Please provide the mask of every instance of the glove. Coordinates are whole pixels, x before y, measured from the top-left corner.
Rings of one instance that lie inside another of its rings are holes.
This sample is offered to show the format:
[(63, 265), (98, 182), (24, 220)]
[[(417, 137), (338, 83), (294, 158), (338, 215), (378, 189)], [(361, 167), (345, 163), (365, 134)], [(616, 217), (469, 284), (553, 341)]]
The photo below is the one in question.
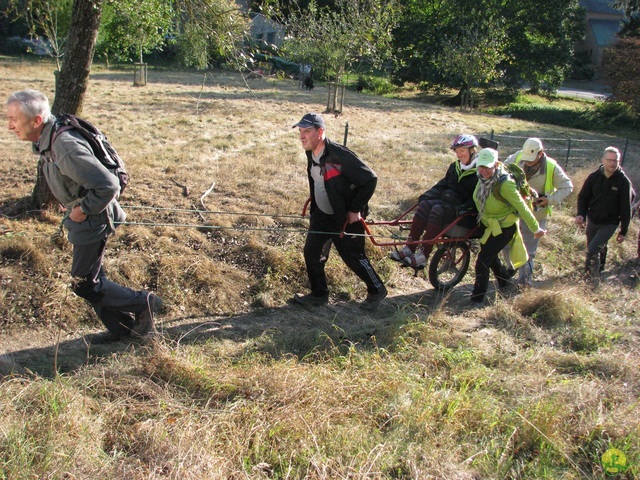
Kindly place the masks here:
[(468, 213), (472, 213), (473, 212), (473, 208), (467, 205), (461, 204), (463, 205), (458, 205), (453, 208), (455, 208), (456, 216), (458, 217)]

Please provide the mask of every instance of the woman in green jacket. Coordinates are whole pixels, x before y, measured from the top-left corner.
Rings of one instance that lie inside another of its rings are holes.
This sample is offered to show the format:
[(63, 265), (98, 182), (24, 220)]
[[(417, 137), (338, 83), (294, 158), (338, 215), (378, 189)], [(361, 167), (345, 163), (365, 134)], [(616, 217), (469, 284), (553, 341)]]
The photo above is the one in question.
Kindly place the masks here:
[(474, 192), (474, 201), (478, 210), (478, 221), (485, 229), (480, 241), (481, 247), (476, 263), (476, 275), (471, 300), (475, 302), (482, 302), (488, 289), (490, 270), (496, 277), (500, 288), (504, 288), (515, 270), (510, 271), (502, 264), (499, 255), (505, 246), (511, 244), (511, 261), (516, 269), (527, 261), (527, 255), (519, 229), (519, 219), (522, 219), (534, 234), (534, 238), (540, 238), (547, 232), (541, 229), (530, 208), (522, 198), (512, 177), (506, 173), (501, 162), (498, 161), (498, 151), (486, 147), (478, 153), (477, 166), (479, 181)]

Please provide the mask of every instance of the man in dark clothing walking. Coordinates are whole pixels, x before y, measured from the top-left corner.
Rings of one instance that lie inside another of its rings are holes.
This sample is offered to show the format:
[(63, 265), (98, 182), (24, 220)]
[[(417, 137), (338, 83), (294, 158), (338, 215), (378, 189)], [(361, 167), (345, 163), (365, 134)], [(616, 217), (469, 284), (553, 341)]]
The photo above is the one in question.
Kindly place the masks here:
[(602, 165), (588, 176), (578, 196), (578, 207), (575, 223), (583, 228), (586, 219), (587, 250), (585, 268), (587, 275), (598, 276), (604, 269), (607, 253), (607, 243), (620, 225), (620, 229), (616, 239), (618, 243), (624, 242), (626, 236), (631, 217), (631, 203), (632, 189), (631, 182), (620, 166), (620, 151), (614, 147), (607, 147), (602, 158)]
[[(366, 310), (374, 310), (387, 295), (387, 289), (373, 268), (365, 253), (364, 227), (361, 221), (367, 214), (369, 200), (374, 193), (377, 182), (377, 177), (373, 170), (348, 149), (329, 140), (325, 135), (325, 122), (321, 115), (314, 113), (307, 113), (294, 127), (298, 127), (301, 143), (306, 153), (311, 202), (310, 211), (310, 225), (304, 249), (304, 257), (312, 292), (306, 295), (295, 294), (294, 301), (307, 306), (320, 306), (328, 303), (329, 292), (325, 272), (326, 251), (323, 256), (323, 248), (328, 241), (332, 241), (344, 262), (367, 286), (368, 295), (360, 306)], [(341, 238), (339, 234), (347, 221), (346, 234)]]
[(50, 190), (66, 211), (63, 223), (67, 230), (69, 240), (73, 247), (71, 274), (74, 278), (73, 291), (91, 304), (109, 330), (120, 336), (130, 335), (136, 337), (144, 336), (154, 329), (154, 314), (161, 310), (162, 302), (155, 294), (135, 290), (119, 285), (107, 279), (102, 266), (108, 236), (114, 233), (117, 224), (124, 221), (126, 216), (117, 200), (120, 190), (119, 180), (96, 158), (88, 142), (76, 131), (68, 130), (60, 132), (52, 143), (56, 119), (51, 113), (48, 99), (44, 93), (34, 90), (23, 90), (9, 96), (6, 103), (8, 127), (19, 139), (33, 142), (33, 151), (44, 159), (43, 173)]

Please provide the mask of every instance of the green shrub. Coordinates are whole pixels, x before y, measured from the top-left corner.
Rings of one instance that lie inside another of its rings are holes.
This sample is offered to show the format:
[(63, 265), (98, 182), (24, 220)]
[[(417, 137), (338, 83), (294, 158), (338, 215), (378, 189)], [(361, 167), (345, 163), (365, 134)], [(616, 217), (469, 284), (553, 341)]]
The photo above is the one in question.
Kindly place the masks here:
[(378, 95), (385, 95), (393, 92), (397, 89), (388, 78), (367, 75), (369, 76), (360, 75), (358, 79), (356, 86), (359, 91), (364, 91)]
[(502, 116), (507, 115), (524, 120), (586, 130), (614, 130), (640, 126), (640, 116), (633, 113), (629, 106), (620, 102), (608, 102), (598, 103), (587, 108), (575, 109), (565, 108), (551, 105), (519, 102), (502, 107), (491, 107), (487, 109), (488, 113)]

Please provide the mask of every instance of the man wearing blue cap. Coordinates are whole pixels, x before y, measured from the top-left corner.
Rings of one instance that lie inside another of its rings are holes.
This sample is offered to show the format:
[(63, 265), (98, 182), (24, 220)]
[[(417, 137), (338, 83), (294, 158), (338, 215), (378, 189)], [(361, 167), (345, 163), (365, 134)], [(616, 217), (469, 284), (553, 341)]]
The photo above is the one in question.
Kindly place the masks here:
[[(364, 227), (361, 221), (368, 213), (368, 202), (373, 194), (377, 183), (377, 177), (374, 171), (347, 148), (326, 138), (324, 119), (319, 113), (307, 113), (293, 128), (298, 127), (300, 140), (307, 157), (307, 172), (309, 180), (311, 204), (310, 209), (310, 225), (304, 249), (304, 257), (312, 292), (306, 295), (296, 294), (293, 300), (297, 303), (308, 306), (320, 306), (328, 303), (329, 295), (323, 259), (323, 248), (330, 239), (345, 263), (367, 286), (368, 295), (360, 306), (366, 310), (374, 310), (387, 295), (387, 290), (365, 254), (365, 244)], [(346, 223), (344, 237), (339, 235)]]

